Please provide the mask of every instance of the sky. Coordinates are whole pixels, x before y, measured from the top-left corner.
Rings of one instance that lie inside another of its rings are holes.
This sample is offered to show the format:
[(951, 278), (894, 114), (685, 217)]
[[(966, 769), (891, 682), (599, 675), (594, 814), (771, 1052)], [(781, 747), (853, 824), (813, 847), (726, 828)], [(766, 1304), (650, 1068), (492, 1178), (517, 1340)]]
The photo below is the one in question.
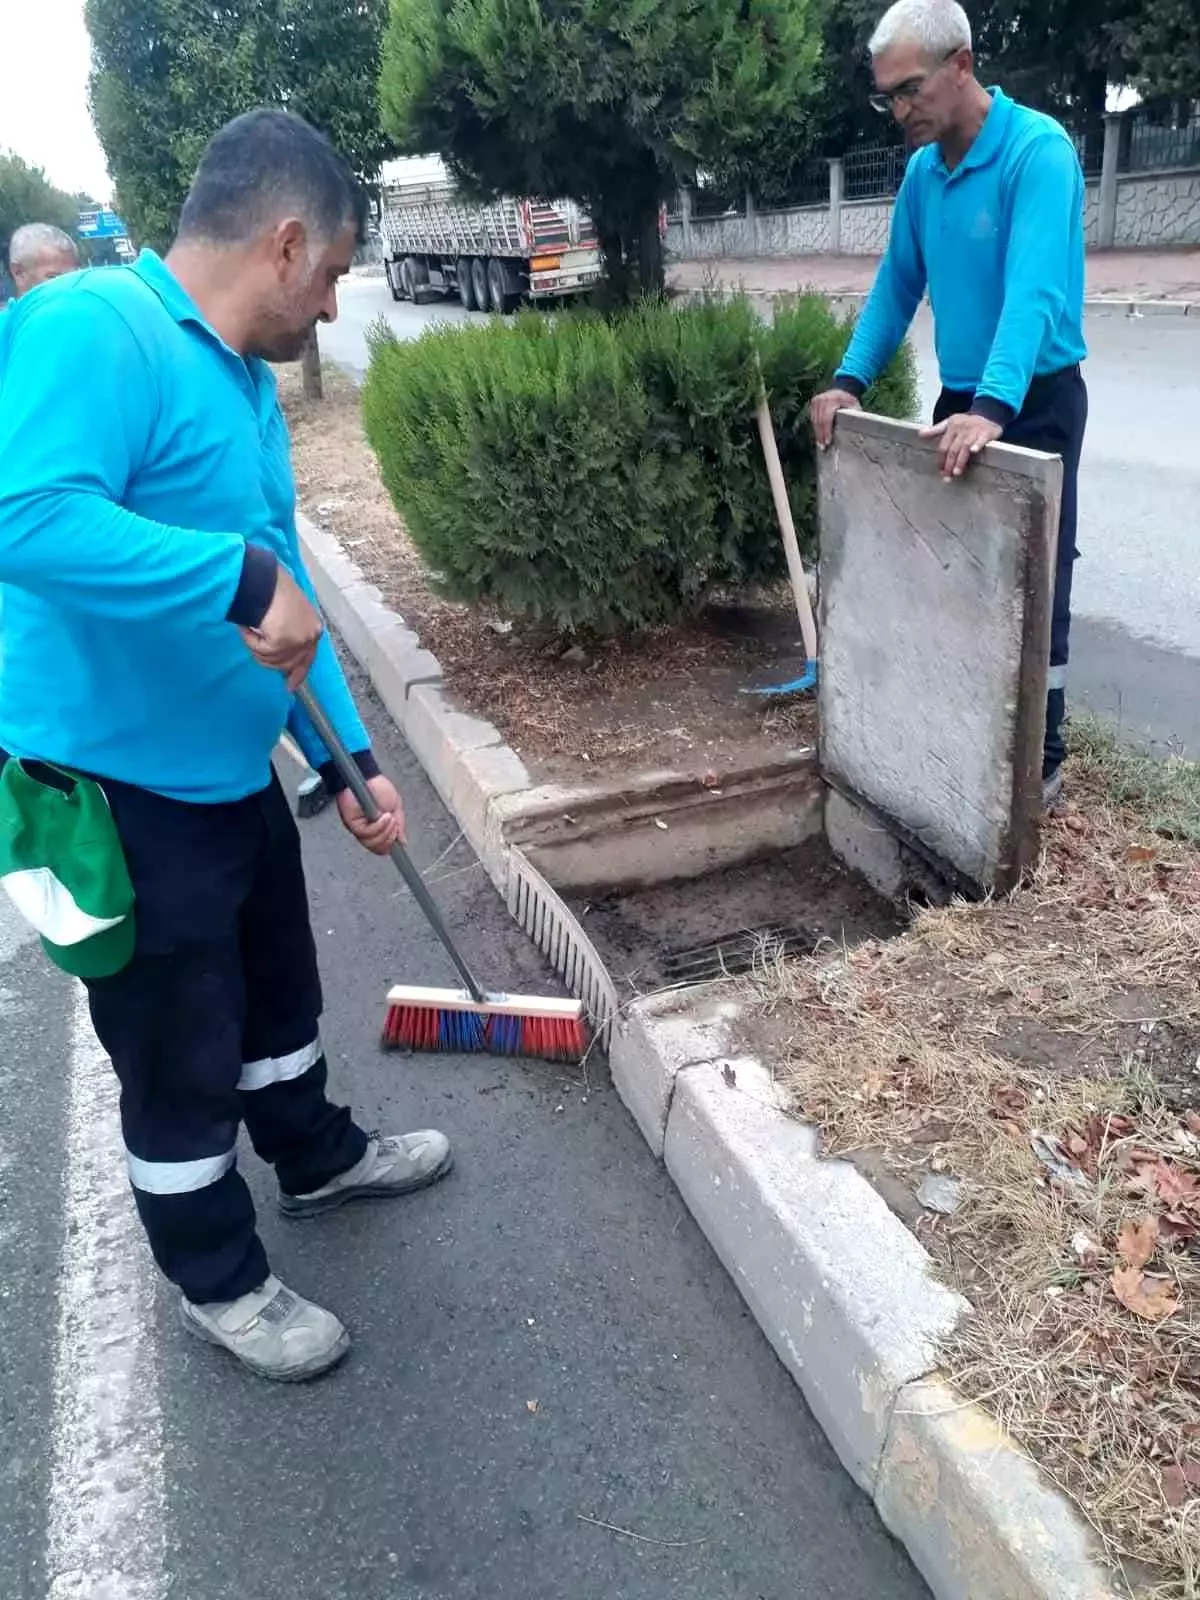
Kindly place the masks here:
[(112, 194), (104, 157), (92, 126), (87, 101), (87, 82), (90, 65), (90, 45), (83, 19), (83, 0), (0, 0), (5, 19), (0, 30), (0, 149), (12, 150), (31, 164), (42, 167), (53, 184), (69, 192), (86, 191), (99, 201), (108, 200)]

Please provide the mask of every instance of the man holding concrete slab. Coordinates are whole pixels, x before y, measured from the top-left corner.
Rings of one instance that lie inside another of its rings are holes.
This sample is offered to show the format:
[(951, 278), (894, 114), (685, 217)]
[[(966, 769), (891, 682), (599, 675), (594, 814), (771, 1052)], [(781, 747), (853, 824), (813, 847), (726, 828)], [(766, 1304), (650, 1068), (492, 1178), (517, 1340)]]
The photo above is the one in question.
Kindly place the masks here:
[(958, 479), (986, 446), (998, 440), (1062, 456), (1064, 472), (1053, 612), (1042, 793), (1048, 808), (1061, 796), (1072, 571), (1076, 555), (1077, 477), (1089, 404), (1080, 365), (1087, 353), (1082, 329), (1085, 274), (1084, 179), (1074, 144), (1058, 123), (982, 86), (975, 76), (970, 22), (957, 0), (900, 0), (885, 15), (870, 43), (878, 109), (893, 114), (916, 149), (897, 198), (887, 252), (832, 389), (813, 400), (812, 421), (819, 446), (829, 447), (837, 411), (854, 407), (899, 349), (926, 291), (930, 293), (942, 390), (926, 437), (938, 440), (941, 469), (947, 480)]

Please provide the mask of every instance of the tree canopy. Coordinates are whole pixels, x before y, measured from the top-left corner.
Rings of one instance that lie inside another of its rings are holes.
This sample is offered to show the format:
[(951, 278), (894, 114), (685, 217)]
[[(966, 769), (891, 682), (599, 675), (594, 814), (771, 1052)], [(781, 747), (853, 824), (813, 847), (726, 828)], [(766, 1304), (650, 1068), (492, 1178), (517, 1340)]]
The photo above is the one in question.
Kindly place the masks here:
[[(1200, 9), (1194, 0), (965, 0), (972, 21), (980, 75), (1030, 104), (1078, 122), (1101, 116), (1111, 88), (1129, 87), (1151, 100), (1200, 98)], [(858, 145), (900, 142), (895, 127), (870, 109), (872, 84), (866, 45), (885, 7), (884, 0), (823, 0), (820, 88), (814, 101), (786, 106), (773, 122), (762, 124), (748, 142), (730, 141), (714, 168), (715, 187), (730, 194), (749, 184), (765, 203), (795, 197), (796, 178), (812, 155), (837, 155)]]
[(208, 138), (231, 117), (262, 103), (286, 105), (326, 132), (366, 183), (373, 182), (390, 148), (380, 126), (376, 85), (387, 0), (217, 0), (201, 6), (190, 0), (87, 0), (86, 17), (93, 44), (92, 111), (116, 186), (118, 205), (133, 234), (145, 243), (162, 247), (170, 240), (193, 170)]
[(577, 199), (588, 208), (598, 228), (611, 280), (620, 292), (661, 283), (661, 252), (657, 229), (658, 206), (731, 144), (744, 146), (788, 107), (806, 103), (816, 90), (822, 0), (553, 0), (392, 0), (383, 56), (381, 98), (385, 125), (405, 152), (440, 152), (458, 178), (479, 194), (518, 193)]
[(76, 198), (55, 187), (40, 168), (32, 166), (14, 153), (0, 152), (0, 275), (6, 269), (9, 243), (13, 231), (24, 224), (38, 222), (53, 225), (74, 236), (78, 219), (78, 209)]

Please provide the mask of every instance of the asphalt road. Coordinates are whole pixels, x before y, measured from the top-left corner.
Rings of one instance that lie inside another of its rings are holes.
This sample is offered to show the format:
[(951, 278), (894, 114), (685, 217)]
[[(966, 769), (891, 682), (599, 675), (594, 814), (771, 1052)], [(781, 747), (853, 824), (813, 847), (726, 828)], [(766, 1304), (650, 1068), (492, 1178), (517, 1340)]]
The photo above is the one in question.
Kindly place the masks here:
[[(1076, 570), (1071, 702), (1117, 722), (1132, 739), (1200, 755), (1200, 393), (1200, 320), (1151, 317), (1134, 319), (1098, 311), (1088, 317), (1091, 412), (1081, 477), (1080, 560)], [(324, 352), (358, 374), (366, 364), (364, 330), (382, 314), (401, 337), (416, 338), (431, 322), (477, 320), (456, 304), (417, 307), (394, 304), (382, 279), (353, 278), (342, 289), (340, 321), (320, 332)], [(923, 414), (928, 415), (938, 388), (927, 316), (914, 330), (920, 366)]]
[[(385, 986), (392, 981), (447, 982), (445, 961), (387, 866), (360, 853), (329, 812), (303, 825), (313, 909), (327, 988), (326, 1040), (337, 1086), (369, 1126), (442, 1125), (457, 1143), (457, 1171), (433, 1192), (297, 1225), (273, 1210), (270, 1174), (246, 1157), (273, 1263), (286, 1281), (340, 1311), (356, 1339), (348, 1363), (325, 1381), (300, 1389), (264, 1385), (178, 1327), (173, 1296), (154, 1275), (124, 1183), (110, 1077), (82, 1017), (75, 986), (46, 965), (0, 896), (0, 1093), (0, 1591), (7, 1600), (736, 1600), (915, 1600), (927, 1592), (844, 1472), (603, 1075), (478, 1059), (381, 1056), (374, 1046)], [(405, 748), (367, 700), (377, 748), (406, 791), (413, 845), (480, 971), (517, 989), (546, 987), (537, 956), (508, 918)]]

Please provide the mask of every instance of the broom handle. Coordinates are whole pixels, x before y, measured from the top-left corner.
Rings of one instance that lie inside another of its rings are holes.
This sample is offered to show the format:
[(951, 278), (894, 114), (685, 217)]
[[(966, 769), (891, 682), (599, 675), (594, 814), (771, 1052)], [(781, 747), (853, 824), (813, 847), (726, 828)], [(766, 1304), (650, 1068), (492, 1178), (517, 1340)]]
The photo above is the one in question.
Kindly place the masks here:
[(759, 434), (788, 565), (806, 656), (809, 661), (816, 661), (818, 652), (816, 626), (770, 411), (768, 399), (760, 368), (759, 373), (759, 397), (756, 414)]
[[(306, 683), (302, 683), (296, 691), (296, 697), (311, 721), (318, 736), (329, 752), (341, 776), (371, 823), (381, 816), (380, 809), (359, 769), (321, 706)], [(475, 1004), (485, 1004), (486, 996), (451, 937), (440, 911), (403, 844), (398, 841), (391, 848), (389, 854), (434, 932), (450, 958)]]

